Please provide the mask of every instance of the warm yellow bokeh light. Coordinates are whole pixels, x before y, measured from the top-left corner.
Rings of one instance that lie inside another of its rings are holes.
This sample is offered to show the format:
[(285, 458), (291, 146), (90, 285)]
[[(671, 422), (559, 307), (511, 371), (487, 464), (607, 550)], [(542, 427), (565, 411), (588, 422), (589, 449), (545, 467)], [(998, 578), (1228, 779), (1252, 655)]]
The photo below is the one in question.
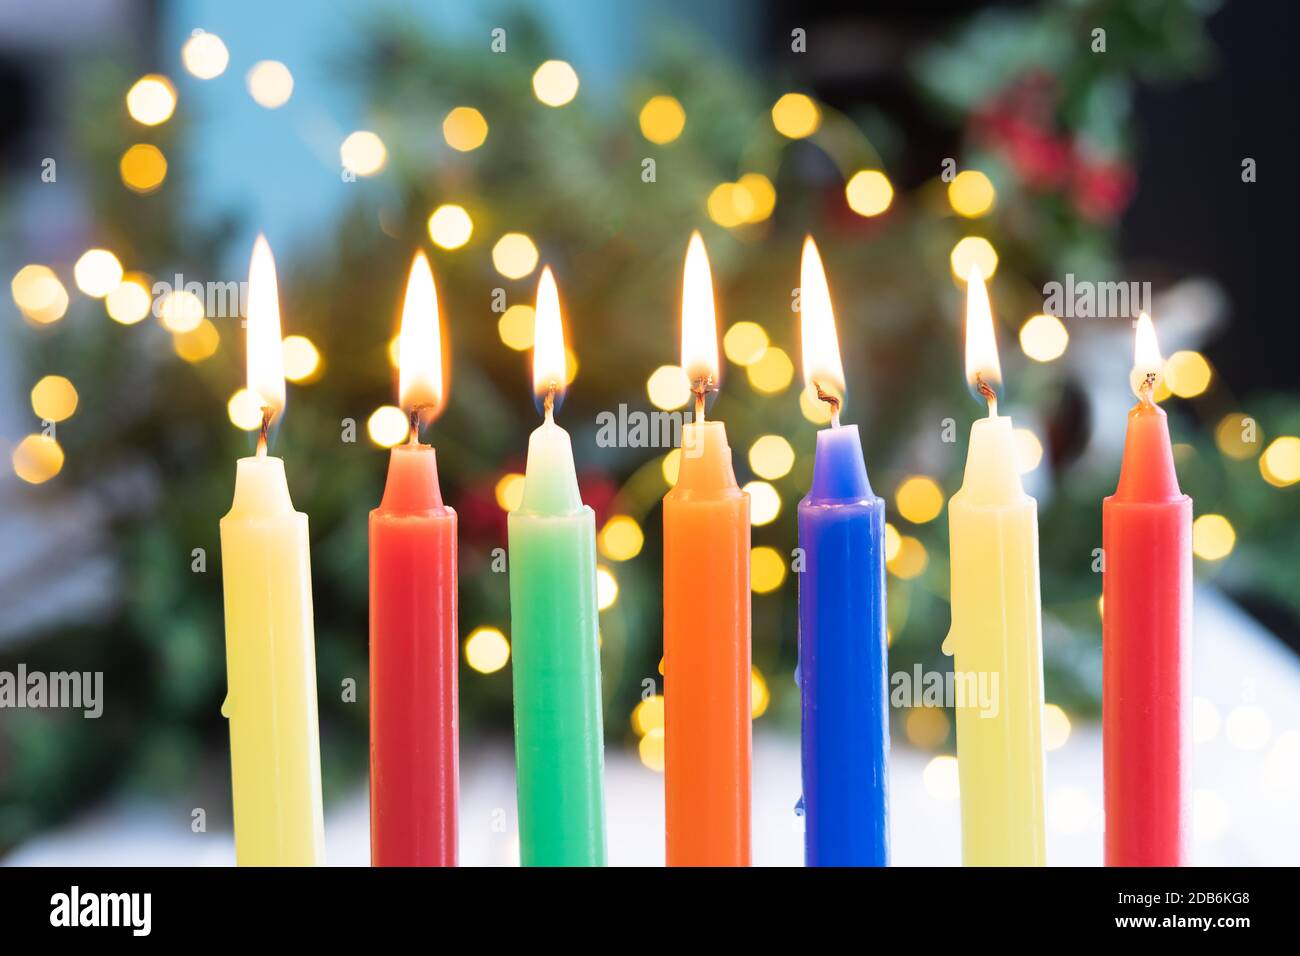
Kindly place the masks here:
[(60, 471), (64, 462), (64, 454), (62, 448), (54, 438), (46, 435), (32, 434), (22, 439), (14, 449), (11, 460), (15, 474), (22, 480), (32, 484), (40, 484), (56, 476)]
[(821, 117), (820, 109), (809, 96), (799, 93), (787, 93), (778, 99), (771, 111), (772, 122), (778, 132), (790, 139), (799, 139), (812, 135), (820, 125)]
[(228, 402), (228, 417), (234, 426), (245, 431), (254, 431), (259, 429), (262, 421), (262, 399), (255, 393), (246, 388), (241, 388), (232, 395)]
[(182, 61), (187, 71), (197, 78), (205, 80), (214, 78), (224, 73), (229, 61), (229, 53), (227, 47), (219, 36), (198, 29), (184, 44), (181, 51)]
[(948, 186), (948, 198), (952, 207), (959, 215), (969, 218), (976, 218), (986, 214), (992, 209), (996, 198), (996, 192), (992, 183), (984, 173), (976, 170), (964, 170), (958, 174)]
[(428, 232), (432, 241), (441, 248), (451, 250), (464, 246), (470, 240), (473, 230), (473, 221), (469, 214), (462, 206), (454, 204), (445, 204), (436, 208), (430, 216), (427, 224)]
[(794, 450), (788, 441), (782, 436), (769, 433), (758, 438), (750, 447), (748, 457), (751, 468), (759, 477), (770, 480), (780, 479), (791, 471), (795, 458)]
[(139, 274), (127, 274), (115, 289), (107, 295), (105, 300), (107, 314), (115, 321), (124, 325), (130, 325), (140, 322), (151, 313), (153, 304), (152, 296), (147, 277)]
[(984, 237), (974, 236), (967, 236), (954, 245), (950, 255), (950, 263), (953, 274), (960, 282), (964, 283), (972, 268), (977, 266), (984, 280), (991, 278), (997, 269), (998, 256), (992, 244)]
[(1063, 322), (1055, 316), (1047, 314), (1037, 314), (1027, 320), (1019, 331), (1019, 342), (1024, 353), (1033, 360), (1044, 363), (1053, 361), (1063, 355), (1069, 343), (1069, 334)]
[(154, 126), (166, 122), (173, 114), (176, 104), (176, 91), (170, 79), (160, 74), (149, 74), (138, 80), (127, 93), (126, 101), (129, 114), (135, 121), (147, 126)]
[(597, 536), (597, 542), (600, 553), (611, 560), (626, 561), (636, 557), (642, 549), (644, 542), (644, 533), (635, 519), (626, 515), (613, 515), (604, 524)]
[(643, 736), (651, 731), (663, 728), (665, 705), (663, 695), (655, 694), (640, 701), (633, 710), (631, 717), (631, 721), (634, 732), (639, 736)]
[(755, 204), (750, 192), (739, 184), (734, 182), (724, 182), (715, 187), (711, 192), (707, 201), (707, 208), (710, 218), (719, 225), (729, 229), (747, 223), (755, 211)]
[(886, 522), (884, 528), (884, 556), (886, 561), (893, 561), (898, 555), (901, 549), (901, 535), (892, 523)]
[(1264, 437), (1256, 421), (1250, 416), (1243, 413), (1230, 413), (1222, 417), (1215, 430), (1216, 445), (1224, 455), (1237, 460), (1246, 460), (1259, 453)]
[(896, 491), (896, 506), (901, 516), (912, 523), (919, 524), (931, 521), (941, 513), (944, 503), (943, 491), (935, 480), (926, 476), (913, 476), (904, 480)]
[(781, 501), (780, 496), (775, 487), (766, 481), (756, 480), (746, 483), (741, 489), (750, 496), (750, 520), (752, 526), (763, 526), (771, 523), (779, 516), (781, 508)]
[(511, 279), (519, 279), (531, 274), (536, 267), (539, 257), (538, 250), (530, 237), (523, 233), (511, 232), (503, 235), (493, 247), (492, 258), (494, 266), (500, 274)]
[(887, 210), (891, 204), (894, 192), (892, 185), (886, 175), (878, 170), (860, 170), (851, 177), (845, 187), (845, 193), (848, 204), (853, 211), (864, 217), (876, 216)]
[(1259, 466), (1262, 476), (1271, 484), (1278, 487), (1285, 487), (1300, 481), (1300, 437), (1287, 435), (1277, 438), (1267, 447), (1260, 459)]
[(533, 306), (521, 303), (509, 306), (498, 321), (498, 334), (502, 342), (514, 351), (525, 351), (532, 348), (535, 322), (535, 310)]
[(158, 314), (162, 325), (172, 333), (183, 333), (195, 330), (204, 317), (205, 313), (202, 300), (193, 292), (185, 289), (179, 289), (163, 294), (158, 303)]
[(654, 772), (663, 772), (665, 757), (665, 735), (663, 727), (650, 729), (641, 739), (638, 746), (638, 756), (643, 765)]
[(519, 473), (507, 473), (500, 478), (494, 488), (494, 494), (497, 504), (503, 511), (510, 512), (518, 509), (522, 502), (525, 479), (524, 475)]
[(765, 713), (770, 703), (770, 693), (766, 679), (757, 667), (752, 667), (751, 672), (751, 719), (757, 719)]
[(663, 410), (672, 410), (682, 407), (692, 398), (690, 383), (686, 373), (680, 366), (664, 365), (656, 369), (647, 379), (647, 395), (654, 406)]
[(1194, 520), (1192, 528), (1192, 545), (1194, 554), (1202, 559), (1212, 561), (1224, 559), (1233, 550), (1236, 539), (1235, 531), (1227, 518), (1219, 514), (1204, 514)]
[(668, 452), (661, 461), (661, 471), (665, 481), (670, 487), (675, 486), (679, 476), (682, 453), (680, 448), (675, 448)]
[(756, 593), (763, 594), (772, 592), (781, 586), (786, 576), (786, 564), (780, 552), (769, 546), (758, 546), (751, 549), (751, 588)]
[(739, 321), (730, 326), (724, 335), (723, 342), (724, 351), (728, 359), (737, 365), (746, 366), (759, 359), (768, 348), (769, 338), (764, 328), (759, 324), (749, 321)]
[(367, 431), (372, 442), (381, 447), (390, 448), (408, 439), (410, 434), (410, 420), (403, 410), (393, 405), (383, 405), (373, 411), (367, 422)]
[(928, 554), (922, 542), (915, 537), (903, 535), (899, 539), (899, 547), (893, 559), (887, 561), (888, 570), (901, 579), (912, 579), (923, 573), (928, 562)]
[(639, 125), (643, 136), (649, 141), (658, 145), (665, 145), (677, 139), (683, 131), (686, 121), (686, 114), (680, 102), (674, 97), (666, 95), (657, 95), (650, 98), (641, 109), (639, 116)]
[(105, 297), (122, 283), (123, 269), (116, 255), (104, 249), (91, 249), (84, 253), (77, 261), (74, 268), (74, 277), (77, 285), (86, 295), (98, 298)]
[(38, 323), (47, 324), (61, 319), (65, 313), (68, 305), (68, 294), (62, 283), (48, 266), (37, 264), (29, 264), (20, 269), (15, 275), (11, 283), (11, 292), (16, 305), (25, 316)]
[(617, 599), (619, 591), (619, 587), (616, 576), (609, 568), (599, 564), (596, 570), (597, 594), (598, 609), (603, 611), (613, 606)]
[(907, 740), (919, 749), (934, 750), (946, 741), (950, 731), (951, 722), (942, 708), (930, 706), (910, 707), (904, 726)]
[(1163, 380), (1172, 393), (1181, 398), (1192, 398), (1204, 393), (1211, 383), (1212, 373), (1209, 363), (1199, 352), (1184, 350), (1173, 353), (1166, 361), (1163, 372)]
[(292, 74), (284, 63), (272, 60), (257, 62), (246, 75), (246, 86), (253, 100), (259, 105), (267, 109), (276, 109), (288, 102), (293, 92), (294, 82)]
[(750, 211), (746, 221), (750, 223), (762, 222), (770, 217), (775, 208), (776, 194), (774, 186), (768, 177), (759, 173), (747, 173), (738, 180), (737, 186), (748, 194)]
[(57, 375), (47, 375), (38, 381), (32, 389), (30, 397), (32, 407), (37, 417), (45, 421), (54, 422), (64, 421), (74, 413), (78, 404), (78, 394), (72, 382), (65, 377)]
[(340, 160), (343, 167), (358, 176), (366, 177), (375, 175), (383, 169), (387, 160), (387, 149), (381, 138), (374, 132), (367, 130), (358, 130), (348, 135), (340, 146)]
[(216, 326), (204, 317), (195, 328), (187, 332), (173, 335), (173, 348), (177, 355), (186, 362), (195, 363), (203, 361), (215, 354), (219, 346), (220, 336)]
[(761, 357), (747, 366), (746, 371), (750, 385), (757, 391), (767, 394), (777, 393), (787, 388), (793, 379), (794, 367), (789, 355), (780, 347), (772, 346), (765, 350)]
[(577, 73), (569, 63), (561, 60), (548, 60), (540, 65), (533, 74), (532, 83), (535, 95), (540, 102), (551, 107), (561, 107), (572, 101), (578, 92), (579, 80)]
[(1042, 716), (1042, 729), (1043, 747), (1045, 751), (1055, 751), (1064, 747), (1068, 740), (1071, 732), (1071, 722), (1067, 714), (1059, 705), (1049, 703), (1044, 705)]
[(481, 146), (488, 136), (488, 125), (486, 119), (477, 108), (462, 106), (449, 111), (442, 124), (444, 138), (448, 145), (459, 152), (469, 152)]
[(832, 410), (829, 404), (821, 400), (816, 394), (814, 386), (810, 384), (800, 391), (799, 401), (801, 412), (806, 419), (815, 424), (825, 425), (830, 423), (833, 416)]
[(284, 338), (282, 343), (285, 378), (289, 381), (299, 383), (311, 380), (316, 374), (320, 366), (321, 357), (319, 351), (310, 339), (301, 335), (291, 335)]
[(1013, 441), (1015, 448), (1017, 469), (1020, 474), (1026, 474), (1036, 469), (1041, 462), (1043, 455), (1043, 446), (1034, 432), (1025, 428), (1014, 428), (1013, 433)]
[(145, 194), (155, 191), (161, 186), (167, 175), (168, 165), (165, 155), (158, 147), (152, 144), (135, 144), (128, 148), (121, 157), (119, 164), (119, 172), (124, 185), (136, 193)]
[(497, 627), (481, 626), (473, 630), (467, 638), (464, 645), (464, 654), (466, 662), (471, 669), (483, 674), (491, 674), (504, 668), (510, 658), (510, 645), (504, 634)]

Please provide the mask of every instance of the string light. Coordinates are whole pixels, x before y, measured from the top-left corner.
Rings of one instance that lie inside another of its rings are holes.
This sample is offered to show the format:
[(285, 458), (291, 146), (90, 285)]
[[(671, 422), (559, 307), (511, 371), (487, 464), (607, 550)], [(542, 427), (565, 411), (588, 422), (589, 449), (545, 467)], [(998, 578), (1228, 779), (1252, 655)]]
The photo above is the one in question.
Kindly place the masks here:
[(212, 79), (222, 74), (228, 66), (229, 54), (227, 47), (219, 36), (197, 29), (182, 47), (181, 54), (183, 65), (195, 77), (205, 80)]
[(642, 135), (649, 141), (658, 145), (665, 145), (674, 141), (682, 134), (686, 121), (686, 114), (681, 104), (676, 98), (666, 95), (658, 95), (650, 98), (641, 109), (638, 119)]
[(291, 72), (283, 62), (271, 60), (257, 62), (246, 75), (246, 86), (252, 98), (258, 105), (271, 110), (280, 108), (291, 98), (294, 86), (294, 80)]
[(578, 92), (579, 80), (577, 73), (569, 63), (561, 60), (548, 60), (540, 65), (534, 73), (532, 83), (535, 95), (540, 102), (551, 107), (561, 107), (572, 101)]
[(851, 209), (856, 213), (865, 217), (873, 217), (886, 211), (892, 203), (894, 193), (892, 185), (886, 175), (878, 170), (860, 170), (851, 177), (845, 187), (846, 199)]
[(462, 206), (454, 204), (445, 204), (436, 208), (429, 217), (427, 227), (431, 240), (441, 248), (449, 250), (457, 249), (465, 245), (473, 234), (473, 222), (469, 214)]
[(613, 515), (604, 524), (597, 537), (598, 548), (603, 556), (616, 561), (627, 561), (637, 556), (642, 549), (644, 542), (644, 533), (635, 519), (626, 515)]
[(149, 74), (137, 80), (127, 93), (126, 102), (129, 115), (136, 121), (143, 125), (154, 126), (164, 123), (172, 116), (176, 105), (176, 91), (170, 80), (161, 74)]
[(800, 139), (812, 135), (820, 125), (821, 115), (818, 106), (810, 97), (800, 93), (787, 93), (779, 98), (772, 108), (771, 117), (775, 129), (784, 136), (791, 139)]
[(481, 674), (492, 674), (504, 668), (510, 657), (510, 645), (504, 634), (496, 627), (482, 626), (473, 630), (465, 641), (464, 652), (466, 662), (470, 668)]
[(372, 131), (358, 130), (346, 137), (340, 147), (340, 158), (343, 168), (361, 177), (373, 176), (382, 170), (386, 164), (387, 150), (381, 138)]

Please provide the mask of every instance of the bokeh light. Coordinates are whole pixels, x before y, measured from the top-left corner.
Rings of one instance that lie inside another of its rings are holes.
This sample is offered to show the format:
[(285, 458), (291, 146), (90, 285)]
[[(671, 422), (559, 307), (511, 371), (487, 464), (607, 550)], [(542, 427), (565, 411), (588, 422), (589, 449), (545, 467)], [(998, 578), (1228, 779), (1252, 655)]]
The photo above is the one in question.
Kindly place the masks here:
[(933, 750), (945, 742), (950, 732), (951, 722), (942, 708), (930, 706), (909, 707), (904, 726), (905, 734), (909, 742), (920, 749)]
[(948, 186), (948, 199), (955, 212), (964, 217), (975, 218), (985, 215), (992, 209), (996, 198), (996, 192), (991, 181), (984, 173), (976, 170), (964, 170), (958, 174)]
[(119, 173), (124, 185), (136, 193), (146, 194), (156, 190), (164, 183), (168, 169), (168, 163), (162, 151), (155, 145), (142, 143), (133, 145), (126, 150), (119, 161)]
[(374, 132), (367, 130), (359, 130), (347, 135), (340, 147), (340, 160), (343, 168), (361, 177), (373, 176), (383, 169), (387, 160), (387, 150), (381, 138)]
[(674, 97), (667, 95), (657, 95), (650, 98), (641, 109), (638, 120), (642, 135), (649, 141), (658, 145), (665, 145), (674, 141), (682, 134), (686, 121), (686, 114), (680, 102)]
[(1026, 428), (1014, 428), (1013, 433), (1013, 441), (1015, 448), (1017, 469), (1020, 474), (1030, 473), (1038, 467), (1042, 460), (1044, 450), (1040, 441), (1033, 431)]
[(502, 670), (510, 659), (510, 646), (506, 637), (497, 627), (481, 626), (472, 631), (464, 643), (464, 654), (466, 662), (471, 669), (482, 674), (490, 674)]
[(765, 545), (751, 548), (751, 588), (755, 593), (764, 594), (772, 592), (781, 586), (786, 576), (786, 565), (781, 553), (774, 548)]
[(801, 412), (806, 419), (814, 424), (825, 425), (831, 422), (833, 415), (830, 405), (818, 398), (814, 387), (810, 384), (800, 391), (799, 401)]
[(202, 80), (212, 79), (222, 74), (228, 66), (229, 54), (227, 47), (219, 36), (197, 29), (182, 47), (181, 54), (183, 64), (188, 72)]
[(124, 325), (136, 324), (146, 318), (152, 311), (153, 301), (148, 278), (138, 273), (128, 273), (114, 290), (109, 293), (105, 300), (107, 314), (115, 321)]
[(123, 276), (123, 268), (115, 255), (104, 249), (90, 249), (77, 260), (74, 269), (74, 277), (77, 285), (85, 295), (97, 298), (104, 298), (121, 283)]
[(654, 772), (663, 772), (665, 755), (665, 738), (664, 729), (661, 727), (652, 729), (643, 736), (638, 745), (638, 756), (643, 765)]
[(284, 63), (273, 60), (264, 60), (255, 64), (246, 75), (246, 86), (253, 100), (259, 105), (267, 109), (279, 109), (291, 98), (294, 86), (292, 73)]
[(777, 393), (787, 388), (793, 379), (794, 367), (789, 355), (780, 347), (772, 346), (765, 350), (761, 357), (746, 367), (749, 383), (756, 391), (767, 394)]
[(254, 431), (259, 429), (262, 421), (262, 402), (259, 396), (246, 388), (240, 388), (230, 398), (227, 405), (228, 416), (232, 424), (243, 431)]
[(666, 453), (661, 461), (661, 471), (667, 485), (671, 487), (675, 486), (679, 476), (682, 453), (680, 448), (675, 448)]
[(656, 369), (647, 379), (647, 393), (652, 405), (663, 410), (671, 410), (683, 407), (691, 398), (692, 392), (687, 374), (680, 366), (664, 365)]
[(886, 561), (893, 561), (897, 556), (901, 548), (901, 536), (894, 525), (890, 522), (886, 522), (884, 528), (884, 554)]
[(799, 93), (787, 93), (779, 98), (772, 108), (771, 113), (772, 122), (777, 131), (787, 138), (798, 139), (812, 135), (820, 125), (821, 117), (820, 109), (809, 96)]
[(1163, 379), (1171, 393), (1181, 398), (1193, 398), (1205, 392), (1210, 385), (1212, 374), (1208, 361), (1199, 352), (1184, 350), (1173, 353), (1166, 361), (1163, 372)]
[(443, 204), (436, 208), (428, 219), (427, 227), (431, 240), (438, 246), (444, 249), (451, 250), (464, 246), (472, 236), (473, 222), (468, 212), (462, 206), (454, 204)]
[(373, 411), (367, 422), (367, 432), (372, 442), (381, 447), (390, 448), (408, 439), (410, 434), (410, 419), (399, 407), (392, 405), (383, 405)]
[(631, 722), (634, 732), (639, 736), (643, 736), (653, 730), (664, 728), (664, 699), (662, 695), (654, 694), (641, 700), (632, 711)]
[(717, 224), (727, 228), (733, 228), (748, 222), (755, 211), (755, 204), (750, 192), (738, 183), (732, 182), (725, 182), (718, 185), (711, 191), (707, 201), (707, 210), (710, 218)]
[(533, 90), (538, 100), (544, 104), (553, 107), (561, 107), (572, 101), (577, 94), (579, 86), (579, 78), (575, 70), (568, 62), (560, 60), (548, 60), (540, 65), (534, 73), (532, 79)]
[(612, 607), (618, 598), (619, 588), (616, 576), (608, 567), (599, 564), (596, 569), (597, 599), (598, 609), (602, 611)]
[(461, 152), (469, 152), (481, 146), (488, 136), (488, 124), (482, 113), (474, 107), (461, 106), (451, 110), (444, 119), (442, 127), (445, 140), (450, 147)]
[(1258, 454), (1264, 437), (1256, 421), (1249, 415), (1234, 412), (1223, 415), (1215, 429), (1215, 439), (1217, 447), (1226, 456), (1236, 460), (1246, 460)]
[(781, 501), (780, 496), (775, 487), (766, 481), (754, 480), (745, 484), (742, 490), (750, 496), (750, 521), (753, 526), (763, 526), (771, 523), (779, 516), (781, 508)]
[(769, 346), (769, 338), (764, 328), (759, 324), (749, 321), (739, 321), (729, 327), (723, 338), (723, 348), (728, 359), (737, 365), (746, 366), (759, 359)]
[(193, 292), (185, 289), (178, 289), (164, 294), (158, 301), (158, 315), (163, 326), (169, 331), (175, 333), (183, 333), (191, 331), (198, 327), (205, 314), (202, 300)]
[(892, 202), (894, 193), (892, 185), (886, 175), (878, 170), (860, 170), (851, 177), (845, 187), (846, 200), (851, 209), (861, 216), (868, 217), (879, 215), (888, 209)]
[(176, 91), (170, 79), (160, 74), (149, 74), (137, 80), (127, 93), (126, 102), (129, 114), (135, 121), (147, 126), (155, 126), (166, 122), (173, 114), (176, 104)]
[(72, 382), (65, 377), (58, 375), (46, 375), (33, 386), (30, 396), (32, 408), (37, 417), (45, 421), (54, 422), (64, 421), (74, 413), (78, 404), (78, 394)]
[(321, 359), (319, 351), (310, 339), (302, 335), (291, 335), (284, 338), (282, 343), (284, 372), (285, 378), (291, 382), (300, 383), (306, 382), (314, 378), (320, 367)]
[(519, 473), (507, 473), (500, 478), (494, 488), (494, 496), (498, 505), (503, 511), (510, 512), (518, 509), (522, 502), (525, 480), (524, 475)]
[(791, 471), (795, 458), (794, 450), (786, 438), (780, 435), (768, 434), (759, 437), (750, 447), (748, 457), (751, 468), (759, 477), (770, 480), (780, 479)]
[(936, 755), (927, 764), (922, 773), (922, 780), (925, 791), (934, 799), (945, 802), (956, 801), (959, 797), (959, 776), (957, 759), (950, 755)]
[(535, 310), (533, 306), (520, 303), (508, 307), (498, 321), (498, 334), (502, 342), (514, 351), (525, 351), (532, 348), (535, 323)]
[(760, 670), (756, 667), (751, 668), (751, 719), (756, 719), (762, 716), (767, 710), (770, 703), (770, 693), (766, 679)]
[(26, 317), (37, 323), (46, 324), (58, 321), (66, 312), (69, 300), (67, 290), (50, 267), (39, 264), (29, 264), (21, 268), (15, 275), (11, 283), (11, 292), (16, 305)]
[(532, 273), (538, 263), (539, 253), (531, 238), (524, 233), (512, 232), (503, 235), (492, 248), (492, 258), (494, 266), (501, 275), (511, 279), (520, 279)]
[(219, 347), (220, 335), (215, 325), (204, 317), (195, 328), (189, 331), (173, 335), (172, 339), (174, 352), (183, 360), (190, 363), (198, 363), (214, 355)]
[(775, 208), (776, 198), (775, 188), (770, 179), (763, 174), (751, 172), (744, 175), (737, 181), (737, 186), (748, 194), (750, 210), (745, 222), (754, 223), (761, 222), (770, 217)]
[(635, 557), (641, 552), (644, 542), (644, 533), (635, 519), (627, 515), (616, 514), (610, 517), (602, 527), (597, 537), (597, 542), (600, 553), (611, 560), (626, 561)]
[(1049, 752), (1061, 749), (1068, 741), (1071, 731), (1071, 722), (1067, 714), (1059, 705), (1048, 703), (1044, 705), (1042, 716), (1042, 738), (1044, 750)]
[(1285, 487), (1300, 481), (1300, 437), (1287, 435), (1279, 437), (1269, 444), (1259, 462), (1260, 471), (1265, 480), (1277, 487)]
[(15, 447), (11, 459), (14, 472), (21, 480), (33, 484), (39, 484), (49, 480), (59, 474), (64, 462), (64, 453), (58, 442), (51, 436), (33, 434), (25, 437)]
[(950, 253), (950, 263), (953, 274), (960, 282), (964, 283), (973, 266), (977, 266), (986, 280), (992, 277), (998, 266), (998, 257), (996, 251), (990, 242), (982, 236), (967, 236), (957, 242)]
[(1033, 360), (1044, 363), (1053, 361), (1063, 355), (1069, 343), (1069, 334), (1063, 322), (1055, 316), (1047, 314), (1037, 314), (1027, 320), (1019, 331), (1019, 340), (1023, 353)]
[(905, 580), (912, 579), (923, 573), (928, 563), (928, 554), (922, 542), (914, 537), (900, 534), (898, 550), (893, 559), (887, 561), (887, 567), (889, 571), (898, 577)]
[(942, 511), (944, 504), (943, 491), (935, 480), (927, 476), (911, 476), (902, 482), (896, 492), (896, 506), (901, 516), (910, 522), (917, 524), (927, 523), (937, 517)]
[(1192, 528), (1192, 541), (1193, 551), (1196, 556), (1209, 561), (1221, 560), (1231, 553), (1235, 545), (1236, 535), (1231, 523), (1225, 516), (1218, 514), (1204, 514), (1194, 520)]

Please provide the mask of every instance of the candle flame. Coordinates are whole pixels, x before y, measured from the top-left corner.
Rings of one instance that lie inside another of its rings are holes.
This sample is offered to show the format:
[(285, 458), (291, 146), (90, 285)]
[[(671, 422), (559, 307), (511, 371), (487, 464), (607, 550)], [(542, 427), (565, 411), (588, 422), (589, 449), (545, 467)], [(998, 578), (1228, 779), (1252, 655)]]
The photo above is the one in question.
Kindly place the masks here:
[(807, 387), (814, 390), (823, 401), (830, 401), (836, 411), (841, 407), (845, 396), (845, 381), (833, 309), (824, 268), (816, 245), (811, 236), (807, 236), (803, 248), (800, 283), (800, 308), (803, 376)]
[(969, 385), (992, 402), (992, 395), (1002, 379), (989, 295), (983, 274), (978, 265), (973, 265), (968, 273), (967, 290), (965, 353), (966, 378)]
[(550, 266), (544, 268), (539, 281), (536, 302), (533, 353), (533, 385), (535, 395), (543, 401), (549, 411), (552, 402), (563, 396), (566, 380), (566, 352), (558, 291)]
[(260, 233), (255, 241), (250, 262), (247, 311), (246, 358), (247, 387), (260, 401), (264, 415), (269, 419), (282, 413), (286, 401), (282, 338), (275, 262), (267, 240)]
[(1152, 320), (1147, 313), (1141, 312), (1137, 320), (1135, 338), (1134, 363), (1130, 377), (1131, 388), (1139, 398), (1149, 399), (1150, 395), (1159, 379), (1163, 366), (1163, 362)]
[(435, 283), (427, 256), (421, 251), (414, 256), (410, 270), (403, 305), (398, 345), (399, 385), (399, 404), (408, 415), (422, 413), (432, 418), (442, 409), (444, 390), (439, 312)]
[(716, 388), (720, 376), (715, 307), (711, 273), (706, 251), (700, 233), (696, 231), (691, 235), (685, 260), (682, 305), (681, 363), (693, 388), (698, 395)]

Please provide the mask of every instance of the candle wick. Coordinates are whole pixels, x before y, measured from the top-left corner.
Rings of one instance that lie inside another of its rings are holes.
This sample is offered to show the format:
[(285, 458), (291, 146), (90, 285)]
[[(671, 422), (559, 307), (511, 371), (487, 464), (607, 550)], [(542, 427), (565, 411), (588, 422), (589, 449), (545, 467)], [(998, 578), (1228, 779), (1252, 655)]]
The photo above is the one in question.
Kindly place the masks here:
[(703, 423), (706, 419), (706, 399), (709, 392), (716, 390), (711, 375), (698, 378), (693, 381), (691, 387), (695, 397), (695, 408), (694, 421)]
[(553, 422), (554, 418), (554, 409), (557, 386), (553, 383), (547, 385), (547, 390), (543, 400), (544, 416), (546, 422)]
[(411, 408), (409, 415), (409, 420), (410, 426), (408, 444), (413, 446), (419, 444), (420, 416), (422, 406), (416, 405)]
[(1142, 383), (1139, 387), (1138, 392), (1138, 396), (1141, 403), (1147, 407), (1154, 407), (1153, 393), (1157, 378), (1157, 373), (1153, 372), (1147, 372), (1144, 376)]
[(256, 453), (257, 457), (262, 458), (267, 457), (268, 437), (268, 432), (270, 423), (274, 414), (273, 409), (269, 406), (263, 406)]
[(987, 401), (989, 418), (997, 417), (997, 395), (993, 388), (981, 377), (977, 377), (976, 382), (977, 391)]
[(833, 428), (840, 428), (840, 417), (841, 401), (839, 397), (824, 390), (819, 383), (814, 380), (813, 385), (818, 399), (830, 406), (831, 414), (831, 423)]

